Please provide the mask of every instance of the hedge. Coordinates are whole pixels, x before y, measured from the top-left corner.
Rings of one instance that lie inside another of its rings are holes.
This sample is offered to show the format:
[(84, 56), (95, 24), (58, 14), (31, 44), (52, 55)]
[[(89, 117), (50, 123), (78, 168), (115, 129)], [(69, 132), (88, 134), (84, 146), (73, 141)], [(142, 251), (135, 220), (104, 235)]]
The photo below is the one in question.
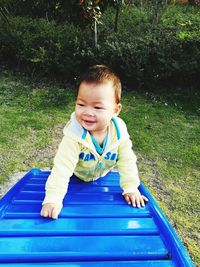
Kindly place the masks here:
[(121, 13), (118, 28), (118, 32), (114, 32), (114, 19), (115, 15), (114, 10), (110, 9), (105, 12), (103, 18), (103, 24), (99, 26), (98, 43), (99, 41), (98, 49), (94, 49), (91, 31), (89, 26), (83, 29), (66, 22), (65, 24), (57, 24), (53, 21), (48, 21), (45, 19), (34, 19), (23, 17), (9, 17), (9, 23), (2, 20), (0, 22), (0, 38), (1, 42), (0, 53), (0, 61), (8, 66), (20, 69), (30, 74), (40, 74), (40, 77), (47, 76), (56, 78), (61, 77), (71, 81), (75, 79), (87, 66), (96, 63), (102, 63), (107, 64), (113, 68), (120, 76), (122, 81), (137, 86), (153, 84), (159, 82), (185, 82), (194, 83), (199, 81), (200, 59), (200, 17), (197, 12), (198, 7), (192, 6), (185, 6), (169, 5), (157, 24), (153, 24), (147, 11), (135, 7), (124, 8)]

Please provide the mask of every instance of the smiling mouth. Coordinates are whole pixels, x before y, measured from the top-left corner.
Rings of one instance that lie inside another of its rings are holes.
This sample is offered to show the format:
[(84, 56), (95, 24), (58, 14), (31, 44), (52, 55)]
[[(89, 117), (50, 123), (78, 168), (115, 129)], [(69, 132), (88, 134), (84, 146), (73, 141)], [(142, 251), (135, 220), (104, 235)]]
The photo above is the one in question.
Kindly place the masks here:
[(95, 123), (95, 121), (84, 120), (84, 123), (87, 125), (91, 125)]

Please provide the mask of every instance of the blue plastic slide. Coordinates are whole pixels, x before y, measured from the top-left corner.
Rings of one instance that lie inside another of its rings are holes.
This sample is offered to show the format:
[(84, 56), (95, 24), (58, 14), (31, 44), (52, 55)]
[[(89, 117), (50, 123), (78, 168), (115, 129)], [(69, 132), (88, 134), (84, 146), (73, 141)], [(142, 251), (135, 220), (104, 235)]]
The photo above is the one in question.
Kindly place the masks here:
[(106, 176), (96, 181), (89, 183), (85, 183), (74, 177), (70, 179), (69, 190), (64, 200), (64, 207), (58, 220), (48, 219), (40, 217), (41, 204), (44, 197), (44, 189), (46, 180), (50, 173), (42, 171), (38, 169), (33, 169), (21, 179), (0, 201), (0, 263), (1, 267), (16, 266), (50, 266), (91, 267), (119, 267), (190, 267), (194, 266), (190, 258), (183, 245), (172, 228), (164, 215), (144, 185), (139, 186), (141, 193), (147, 196), (149, 201), (144, 208), (135, 208), (126, 204), (124, 199), (121, 194), (121, 190), (119, 186), (119, 176), (117, 172), (111, 172)]

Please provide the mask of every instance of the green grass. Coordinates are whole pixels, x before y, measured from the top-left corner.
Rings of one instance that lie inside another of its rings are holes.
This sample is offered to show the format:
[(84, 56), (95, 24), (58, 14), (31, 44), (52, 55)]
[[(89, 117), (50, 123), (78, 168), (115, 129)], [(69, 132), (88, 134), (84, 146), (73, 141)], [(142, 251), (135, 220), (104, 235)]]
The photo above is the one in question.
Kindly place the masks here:
[(50, 145), (58, 127), (62, 123), (68, 120), (70, 112), (72, 111), (74, 101), (72, 91), (52, 86), (34, 85), (26, 81), (20, 80), (16, 77), (13, 77), (3, 74), (0, 79), (0, 102), (1, 106), (0, 111), (0, 119), (1, 123), (0, 140), (1, 144), (0, 149), (1, 160), (0, 163), (0, 184), (6, 181), (11, 173), (18, 171), (27, 170), (34, 166), (43, 167), (49, 166), (52, 164), (52, 160), (47, 159), (42, 161), (40, 153)]
[[(121, 116), (126, 122), (133, 142), (133, 146), (138, 158), (138, 165), (141, 179), (145, 184), (158, 202), (184, 243), (196, 265), (200, 265), (199, 242), (199, 221), (198, 212), (200, 204), (199, 198), (200, 160), (200, 134), (199, 111), (200, 95), (196, 92), (178, 90), (161, 96), (154, 93), (150, 94), (131, 92), (123, 92), (123, 108)], [(63, 89), (57, 86), (50, 86), (32, 83), (4, 73), (0, 77), (0, 102), (1, 106), (0, 113), (1, 128), (0, 135), (0, 168), (1, 172), (0, 183), (5, 182), (13, 172), (26, 171), (33, 167), (51, 167), (55, 149), (59, 142), (63, 125), (68, 119), (74, 107), (75, 93), (72, 88)]]

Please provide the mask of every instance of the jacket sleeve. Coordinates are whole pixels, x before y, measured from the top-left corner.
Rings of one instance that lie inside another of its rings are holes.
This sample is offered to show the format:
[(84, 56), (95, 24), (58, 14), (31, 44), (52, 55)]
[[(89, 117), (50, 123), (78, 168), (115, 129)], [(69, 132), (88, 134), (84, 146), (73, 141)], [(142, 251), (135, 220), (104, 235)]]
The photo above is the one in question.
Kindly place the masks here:
[(119, 147), (118, 152), (118, 157), (117, 166), (120, 176), (120, 185), (123, 191), (123, 194), (130, 193), (138, 192), (138, 187), (140, 183), (136, 161), (137, 160), (135, 155), (132, 149), (132, 143), (129, 137), (126, 138), (126, 139), (122, 141)]
[(68, 187), (69, 180), (73, 173), (79, 159), (79, 151), (80, 153), (79, 143), (75, 140), (72, 139), (67, 136), (64, 136), (60, 144), (56, 155), (54, 159), (54, 165), (51, 172), (50, 176), (49, 176), (45, 186), (46, 192), (45, 198), (42, 204), (49, 203), (62, 203), (64, 197), (67, 191)]

